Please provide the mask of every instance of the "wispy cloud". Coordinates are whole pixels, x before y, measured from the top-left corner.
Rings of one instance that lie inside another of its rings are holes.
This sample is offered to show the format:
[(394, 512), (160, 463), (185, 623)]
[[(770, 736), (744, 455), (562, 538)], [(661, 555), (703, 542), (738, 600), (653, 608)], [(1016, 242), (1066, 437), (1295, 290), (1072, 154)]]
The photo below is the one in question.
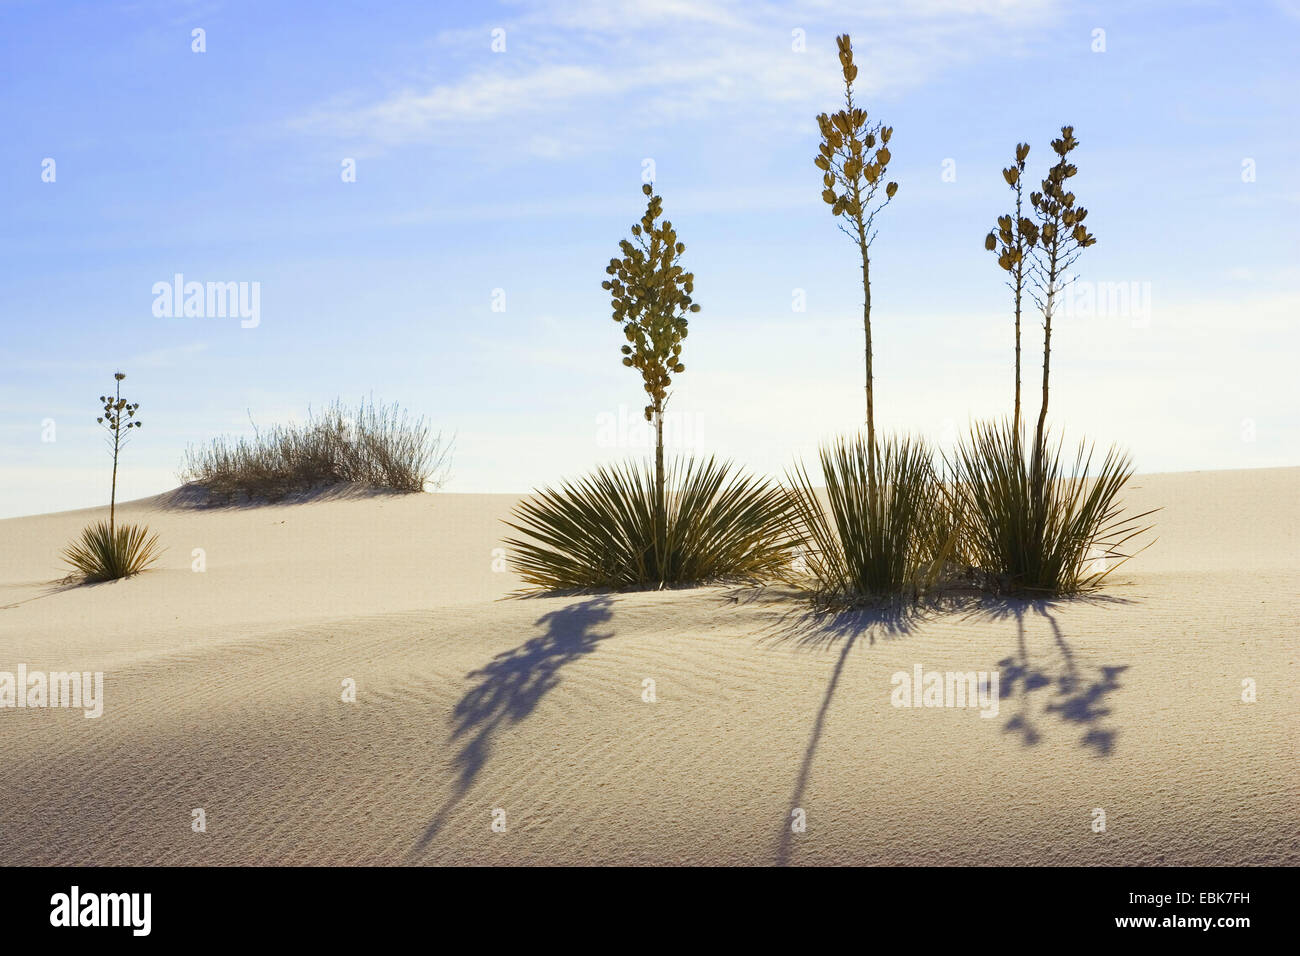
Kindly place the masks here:
[[(400, 89), (339, 92), (333, 99), (289, 120), (293, 130), (339, 138), (363, 148), (380, 149), (427, 141), (474, 146), (473, 130), (508, 124), (520, 158), (562, 158), (615, 142), (622, 131), (683, 122), (723, 120), (728, 127), (784, 133), (779, 117), (794, 102), (820, 103), (835, 96), (837, 71), (832, 36), (842, 30), (856, 31), (864, 65), (859, 85), (867, 95), (896, 94), (980, 53), (995, 39), (1000, 55), (1014, 54), (1051, 18), (1054, 8), (1047, 0), (927, 0), (906, 4), (800, 3), (789, 5), (684, 0), (621, 0), (611, 3), (527, 2), (509, 20), (443, 33), (436, 40), (446, 72)], [(506, 52), (490, 52), (491, 30), (504, 29)]]

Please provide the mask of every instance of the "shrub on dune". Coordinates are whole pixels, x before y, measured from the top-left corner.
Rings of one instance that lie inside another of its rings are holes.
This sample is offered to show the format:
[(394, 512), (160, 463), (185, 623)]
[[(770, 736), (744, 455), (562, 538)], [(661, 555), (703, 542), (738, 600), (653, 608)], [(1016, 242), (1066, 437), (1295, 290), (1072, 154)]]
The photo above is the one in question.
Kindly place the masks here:
[(512, 566), (528, 584), (545, 590), (626, 589), (691, 585), (724, 580), (757, 579), (775, 572), (787, 557), (783, 536), (786, 500), (780, 488), (713, 459), (666, 463), (664, 452), (664, 411), (673, 377), (686, 371), (680, 355), (691, 315), (701, 310), (693, 300), (694, 275), (681, 266), (685, 248), (670, 220), (662, 219), (663, 203), (650, 184), (643, 184), (646, 212), (619, 244), (621, 256), (609, 260), (601, 287), (610, 294), (612, 318), (623, 327), (622, 364), (639, 371), (647, 401), (642, 414), (655, 430), (654, 462), (601, 467), (587, 477), (542, 491), (519, 505), (509, 526), (527, 537), (507, 539)]
[(798, 566), (788, 579), (826, 605), (870, 605), (915, 598), (934, 584), (956, 541), (956, 529), (944, 529), (944, 491), (935, 474), (929, 449), (920, 441), (889, 439), (879, 445), (874, 456), (869, 453), (868, 439), (861, 434), (823, 447), (820, 454), (825, 501), (804, 468), (798, 465), (790, 476), (791, 538), (799, 542)]
[(128, 403), (120, 394), (124, 373), (116, 371), (114, 395), (99, 397), (104, 409), (96, 421), (108, 431), (113, 460), (109, 519), (84, 529), (80, 539), (64, 550), (63, 558), (87, 583), (125, 578), (145, 570), (159, 556), (158, 537), (143, 525), (118, 525), (115, 519), (115, 492), (120, 453), (128, 442), (131, 431), (142, 427), (141, 421), (135, 418), (140, 403)]
[(64, 550), (64, 558), (86, 582), (96, 582), (126, 578), (143, 571), (158, 558), (161, 551), (158, 545), (158, 534), (149, 532), (147, 526), (131, 524), (124, 525), (101, 521), (84, 529), (81, 538)]
[(599, 468), (591, 475), (536, 494), (517, 505), (509, 526), (527, 537), (506, 539), (513, 567), (529, 585), (548, 590), (633, 589), (684, 586), (723, 581), (751, 581), (771, 576), (789, 561), (789, 545), (783, 533), (787, 503), (780, 487), (711, 458), (674, 463), (667, 471), (665, 494), (660, 499), (655, 471), (650, 464), (630, 463)]
[(1042, 471), (1038, 481), (1021, 451), (1023, 440), (1007, 422), (976, 424), (969, 439), (959, 445), (954, 458), (955, 490), (962, 504), (974, 566), (980, 569), (986, 588), (1001, 593), (1071, 594), (1094, 589), (1130, 556), (1120, 549), (1150, 527), (1140, 524), (1151, 512), (1125, 517), (1119, 495), (1133, 473), (1129, 457), (1112, 446), (1094, 473), (1092, 448), (1081, 441), (1072, 465), (1067, 466), (1060, 443), (1042, 449), (1038, 457)]
[(826, 487), (826, 508), (822, 505), (805, 470), (798, 466), (791, 476), (795, 534), (805, 551), (794, 579), (821, 601), (852, 604), (881, 603), (915, 596), (932, 582), (956, 539), (956, 532), (944, 535), (940, 519), (944, 490), (935, 477), (930, 453), (923, 444), (906, 439), (877, 439), (875, 427), (870, 265), (876, 217), (895, 197), (899, 185), (887, 179), (893, 128), (872, 119), (853, 94), (858, 72), (849, 35), (836, 37), (844, 90), (844, 108), (816, 116), (821, 138), (814, 164), (822, 173), (822, 197), (840, 229), (858, 245), (862, 278), (866, 414), (865, 435), (841, 439), (821, 451), (822, 474)]
[[(1084, 224), (1088, 214), (1067, 184), (1079, 172), (1069, 157), (1079, 144), (1070, 125), (1050, 144), (1058, 158), (1029, 199), (1035, 221), (1022, 216), (1022, 181), (1029, 145), (1018, 144), (1015, 164), (1002, 172), (1016, 194), (1015, 216), (1000, 216), (997, 229), (985, 236), (985, 248), (998, 253), (998, 264), (1009, 273), (1014, 294), (1016, 339), (1015, 405), (1011, 423), (979, 423), (955, 451), (955, 495), (964, 520), (973, 562), (988, 587), (999, 592), (1023, 592), (1050, 595), (1075, 593), (1095, 588), (1128, 557), (1119, 549), (1149, 528), (1139, 524), (1150, 512), (1125, 518), (1119, 496), (1133, 473), (1129, 457), (1112, 446), (1094, 473), (1092, 446), (1082, 441), (1071, 466), (1062, 457), (1062, 444), (1050, 445), (1047, 426), (1053, 321), (1066, 276), (1082, 251), (1098, 241)], [(1020, 322), (1023, 290), (1026, 284), (1043, 317), (1043, 352), (1041, 402), (1034, 433), (1028, 447), (1022, 428), (1020, 382)]]
[(181, 474), (182, 480), (203, 485), (211, 494), (228, 499), (243, 497), (273, 500), (335, 484), (352, 482), (398, 492), (417, 492), (441, 485), (451, 450), (422, 418), (412, 419), (398, 405), (385, 406), (363, 401), (354, 409), (337, 400), (319, 414), (310, 414), (307, 423), (272, 427), (250, 439), (217, 438), (207, 446), (188, 449)]

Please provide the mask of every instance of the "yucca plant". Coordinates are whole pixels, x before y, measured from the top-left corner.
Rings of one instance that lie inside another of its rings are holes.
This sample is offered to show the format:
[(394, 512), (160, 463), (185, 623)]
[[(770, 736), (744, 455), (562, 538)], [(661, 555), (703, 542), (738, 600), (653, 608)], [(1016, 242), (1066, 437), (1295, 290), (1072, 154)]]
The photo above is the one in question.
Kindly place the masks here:
[(125, 578), (141, 572), (157, 559), (161, 551), (158, 545), (158, 534), (149, 532), (147, 526), (131, 524), (115, 526), (109, 522), (101, 521), (84, 529), (80, 539), (64, 550), (64, 560), (89, 583)]
[[(943, 526), (945, 490), (937, 478), (929, 449), (919, 440), (887, 438), (870, 456), (868, 436), (860, 434), (823, 446), (820, 452), (824, 494), (817, 490), (805, 468), (797, 464), (789, 475), (790, 538), (798, 542), (802, 559), (786, 579), (811, 593), (816, 602), (828, 605), (871, 605), (915, 598), (934, 586), (958, 539), (957, 528)], [(873, 490), (872, 467), (874, 463), (877, 480)]]
[(941, 499), (942, 488), (935, 480), (929, 452), (922, 444), (905, 439), (877, 440), (875, 424), (870, 251), (876, 235), (875, 216), (894, 199), (899, 185), (887, 177), (893, 128), (872, 120), (854, 98), (854, 85), (859, 72), (848, 33), (836, 37), (844, 90), (843, 109), (816, 117), (821, 137), (814, 163), (822, 173), (822, 197), (841, 230), (858, 245), (862, 280), (866, 411), (864, 436), (840, 440), (820, 452), (829, 511), (823, 510), (806, 472), (798, 465), (791, 477), (796, 536), (805, 549), (795, 581), (811, 589), (816, 599), (837, 603), (873, 603), (916, 595), (926, 584), (916, 576), (936, 532), (935, 509)]
[(985, 588), (1001, 594), (1063, 595), (1093, 590), (1132, 555), (1123, 550), (1129, 542), (1151, 528), (1141, 522), (1154, 511), (1129, 516), (1123, 515), (1120, 493), (1133, 474), (1129, 457), (1112, 446), (1094, 473), (1092, 447), (1081, 441), (1072, 465), (1067, 467), (1059, 441), (1053, 448), (1044, 441), (1038, 458), (1041, 471), (1037, 476), (1021, 452), (1022, 437), (1006, 422), (975, 424), (969, 440), (959, 444), (953, 461), (955, 492), (964, 518), (971, 559), (981, 573)]
[(128, 577), (143, 570), (156, 559), (160, 552), (156, 534), (151, 534), (145, 525), (115, 525), (115, 504), (116, 482), (120, 454), (127, 443), (130, 431), (143, 426), (135, 417), (140, 403), (128, 403), (120, 394), (125, 372), (115, 372), (115, 390), (112, 396), (100, 396), (103, 414), (96, 419), (109, 433), (109, 446), (112, 452), (113, 466), (110, 493), (110, 515), (107, 522), (100, 522), (83, 530), (81, 539), (64, 550), (64, 560), (87, 581), (104, 581)]
[(669, 466), (663, 499), (658, 495), (656, 470), (650, 465), (633, 462), (599, 468), (589, 476), (541, 491), (517, 505), (507, 525), (526, 537), (506, 539), (512, 566), (529, 585), (548, 590), (640, 589), (732, 581), (753, 581), (773, 575), (789, 561), (791, 544), (785, 534), (787, 499), (781, 488), (763, 479), (755, 478), (711, 457), (701, 461), (691, 458)]
[[(1079, 172), (1068, 156), (1080, 145), (1070, 125), (1050, 144), (1058, 158), (1029, 200), (1037, 222), (1021, 216), (1023, 175), (1029, 146), (1018, 144), (1015, 164), (1003, 170), (1003, 177), (1016, 193), (1015, 216), (1000, 216), (997, 230), (985, 236), (985, 248), (998, 253), (998, 264), (1009, 273), (1014, 294), (1016, 333), (1016, 375), (1015, 402), (1011, 422), (976, 424), (967, 440), (959, 444), (954, 457), (953, 509), (965, 526), (962, 538), (970, 561), (985, 587), (996, 592), (1059, 595), (1093, 590), (1130, 556), (1120, 550), (1148, 528), (1140, 524), (1152, 511), (1126, 518), (1121, 511), (1120, 493), (1133, 474), (1129, 457), (1112, 446), (1094, 474), (1092, 446), (1081, 441), (1072, 466), (1062, 458), (1062, 446), (1049, 444), (1047, 424), (1052, 327), (1064, 278), (1083, 250), (1098, 241), (1083, 223), (1089, 214), (1066, 184)], [(1043, 358), (1040, 408), (1030, 448), (1026, 454), (1020, 390), (1020, 327), (1023, 290), (1026, 283), (1043, 317)]]

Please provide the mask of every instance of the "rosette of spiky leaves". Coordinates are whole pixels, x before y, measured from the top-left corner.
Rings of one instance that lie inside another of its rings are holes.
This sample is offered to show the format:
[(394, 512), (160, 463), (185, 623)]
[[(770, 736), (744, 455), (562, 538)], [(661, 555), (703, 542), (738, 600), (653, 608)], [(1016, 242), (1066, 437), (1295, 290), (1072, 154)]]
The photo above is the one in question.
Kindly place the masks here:
[[(859, 434), (822, 447), (820, 454), (824, 497), (801, 464), (789, 474), (792, 525), (789, 534), (802, 548), (801, 571), (785, 575), (790, 582), (811, 593), (815, 602), (830, 605), (871, 605), (915, 598), (935, 583), (944, 564), (952, 558), (960, 530), (950, 523), (951, 512), (933, 467), (931, 454), (922, 441), (887, 438), (871, 457), (865, 435)], [(879, 480), (873, 486), (870, 470), (874, 459)]]
[(872, 226), (875, 214), (895, 196), (899, 185), (886, 179), (887, 166), (892, 157), (888, 146), (893, 130), (869, 119), (866, 110), (854, 105), (853, 84), (859, 68), (854, 64), (850, 36), (842, 35), (836, 38), (846, 91), (845, 108), (833, 114), (819, 113), (817, 120), (822, 138), (814, 162), (823, 173), (823, 198), (835, 216), (846, 221), (839, 227), (855, 241), (869, 243), (874, 237)]
[(1072, 466), (1062, 458), (1061, 444), (1042, 450), (1042, 480), (1036, 482), (1019, 449), (1019, 437), (1006, 420), (995, 423), (976, 423), (969, 437), (958, 445), (953, 462), (953, 487), (966, 528), (965, 541), (985, 587), (997, 593), (1048, 596), (1084, 592), (1100, 587), (1108, 575), (1132, 556), (1126, 549), (1130, 542), (1151, 528), (1142, 521), (1154, 512), (1125, 515), (1119, 495), (1133, 474), (1129, 456), (1112, 447), (1094, 472), (1092, 447), (1081, 441)]
[(647, 422), (662, 410), (673, 375), (686, 371), (681, 359), (681, 344), (688, 332), (687, 314), (700, 311), (700, 306), (693, 302), (694, 276), (679, 264), (685, 248), (669, 220), (660, 221), (662, 200), (647, 183), (641, 189), (649, 198), (645, 214), (631, 229), (632, 238), (620, 241), (621, 258), (611, 258), (605, 272), (613, 278), (603, 281), (601, 287), (611, 293), (612, 319), (622, 324), (626, 342), (621, 348), (624, 365), (640, 370), (649, 402), (643, 411)]
[(785, 532), (787, 499), (779, 486), (736, 470), (730, 463), (691, 459), (675, 462), (669, 469), (662, 535), (658, 530), (655, 475), (650, 465), (637, 462), (601, 467), (587, 477), (541, 490), (519, 504), (507, 524), (525, 537), (505, 539), (511, 566), (531, 587), (548, 590), (638, 589), (691, 585), (717, 581), (756, 581), (773, 575), (789, 562), (791, 546)]
[[(97, 422), (105, 427), (110, 433), (117, 432), (127, 429), (142, 427), (142, 422), (134, 420), (135, 414), (139, 407), (139, 403), (129, 403), (124, 399), (119, 394), (114, 396), (100, 396), (99, 400), (103, 405), (103, 415), (97, 418)], [(115, 379), (119, 382), (125, 378), (125, 373), (115, 373)], [(127, 415), (127, 420), (123, 422), (122, 415)]]
[[(1062, 126), (1060, 137), (1050, 144), (1059, 158), (1042, 181), (1042, 190), (1030, 193), (1030, 200), (1038, 222), (1039, 243), (1034, 247), (1033, 295), (1044, 317), (1044, 354), (1041, 405), (1033, 452), (1035, 466), (1047, 449), (1043, 448), (1048, 407), (1051, 333), (1057, 298), (1062, 286), (1062, 280), (1083, 249), (1094, 244), (1097, 238), (1083, 225), (1088, 213), (1086, 208), (1076, 205), (1076, 195), (1065, 185), (1078, 171), (1068, 156), (1079, 144), (1071, 126)], [(1035, 472), (1041, 481), (1041, 472), (1035, 467)]]
[(125, 578), (141, 572), (156, 560), (162, 550), (158, 546), (158, 534), (150, 532), (146, 526), (129, 524), (117, 526), (101, 521), (84, 529), (80, 539), (64, 550), (64, 559), (87, 582), (98, 582)]

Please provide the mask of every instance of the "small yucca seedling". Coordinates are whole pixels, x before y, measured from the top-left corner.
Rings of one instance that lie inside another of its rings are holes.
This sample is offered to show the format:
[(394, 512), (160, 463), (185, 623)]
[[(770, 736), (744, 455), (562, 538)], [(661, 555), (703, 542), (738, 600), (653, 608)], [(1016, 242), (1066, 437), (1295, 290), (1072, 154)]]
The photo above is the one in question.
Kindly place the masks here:
[(130, 430), (142, 427), (142, 423), (135, 418), (140, 403), (129, 403), (120, 394), (124, 372), (115, 372), (115, 394), (99, 397), (104, 413), (95, 420), (108, 431), (113, 463), (110, 497), (110, 516), (108, 522), (100, 522), (83, 530), (80, 540), (64, 550), (64, 560), (88, 581), (105, 581), (128, 577), (143, 570), (156, 559), (160, 552), (156, 534), (151, 534), (145, 525), (126, 525), (118, 527), (115, 522), (115, 504), (116, 482), (120, 453), (127, 443)]

